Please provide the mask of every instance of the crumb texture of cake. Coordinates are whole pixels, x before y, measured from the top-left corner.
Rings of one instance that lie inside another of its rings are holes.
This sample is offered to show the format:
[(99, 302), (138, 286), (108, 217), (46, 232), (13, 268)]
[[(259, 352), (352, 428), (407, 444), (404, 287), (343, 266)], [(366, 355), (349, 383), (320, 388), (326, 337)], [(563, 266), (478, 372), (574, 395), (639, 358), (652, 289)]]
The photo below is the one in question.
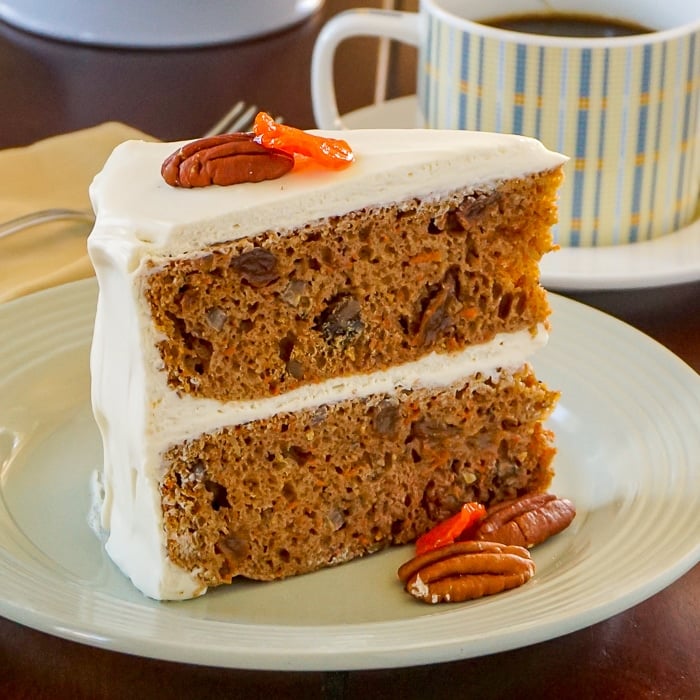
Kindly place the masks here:
[(266, 581), (309, 572), (414, 539), (468, 501), (490, 503), (546, 489), (552, 477), (553, 439), (545, 424), (558, 396), (535, 378), (528, 359), (547, 342), (549, 305), (538, 280), (538, 260), (553, 247), (550, 229), (556, 218), (556, 192), (565, 158), (532, 139), (497, 134), (414, 129), (323, 132), (347, 140), (356, 158), (351, 166), (331, 173), (312, 161), (276, 179), (223, 187), (172, 187), (161, 178), (161, 164), (184, 143), (128, 142), (117, 147), (90, 189), (97, 220), (87, 246), (100, 285), (90, 361), (93, 411), (103, 442), (101, 527), (107, 532), (106, 552), (138, 589), (154, 599), (183, 600), (239, 577)]
[(541, 424), (556, 403), (557, 395), (538, 382), (528, 366), (514, 373), (504, 372), (491, 376), (476, 375), (464, 383), (437, 390), (417, 389), (347, 401), (226, 428), (170, 448), (163, 457), (168, 467), (161, 489), (167, 545), (171, 560), (196, 573), (207, 587), (227, 583), (236, 575), (265, 581), (308, 572), (394, 545), (409, 542), (459, 509), (463, 502), (478, 501), (488, 505), (527, 493), (546, 490), (551, 480), (552, 436)]
[(224, 401), (266, 397), (334, 377), (368, 373), (414, 360), (429, 352), (447, 353), (489, 340), (499, 333), (535, 328), (549, 313), (544, 290), (538, 284), (537, 262), (552, 246), (550, 229), (556, 217), (555, 198), (561, 175), (555, 170), (521, 179), (505, 182), (488, 191), (461, 191), (431, 203), (413, 199), (386, 207), (352, 212), (284, 235), (274, 232), (208, 249), (200, 255), (155, 265), (147, 280), (147, 294), (155, 325), (163, 338), (158, 344), (170, 386), (177, 391)]

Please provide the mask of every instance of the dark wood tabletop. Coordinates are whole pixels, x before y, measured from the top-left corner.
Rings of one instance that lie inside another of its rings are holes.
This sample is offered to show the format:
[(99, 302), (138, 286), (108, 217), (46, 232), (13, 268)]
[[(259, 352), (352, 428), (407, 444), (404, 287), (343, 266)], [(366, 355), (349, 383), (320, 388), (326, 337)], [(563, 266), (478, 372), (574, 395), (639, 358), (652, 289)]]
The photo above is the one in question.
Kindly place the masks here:
[[(0, 618), (0, 698), (198, 698), (221, 697), (317, 698), (396, 697), (404, 698), (473, 697), (482, 698), (700, 698), (700, 565), (696, 566), (664, 590), (632, 608), (598, 624), (547, 642), (484, 657), (417, 667), (347, 672), (267, 672), (198, 666), (138, 657), (67, 641)], [(159, 138), (169, 140), (192, 137), (207, 129), (238, 99), (245, 99), (303, 129), (315, 126), (311, 106), (309, 79), (312, 44), (326, 19), (350, 6), (381, 6), (381, 1), (328, 0), (320, 11), (304, 23), (275, 34), (242, 43), (195, 49), (129, 50), (81, 46), (33, 36), (0, 23), (0, 147), (22, 146), (51, 135), (114, 120), (125, 122)], [(568, 295), (612, 314), (652, 336), (700, 373), (700, 282), (651, 289), (578, 293)], [(340, 47), (336, 63), (336, 80), (341, 113), (372, 103), (377, 51), (376, 40), (356, 39)], [(393, 47), (387, 94), (390, 99), (414, 91), (415, 54), (412, 49)]]

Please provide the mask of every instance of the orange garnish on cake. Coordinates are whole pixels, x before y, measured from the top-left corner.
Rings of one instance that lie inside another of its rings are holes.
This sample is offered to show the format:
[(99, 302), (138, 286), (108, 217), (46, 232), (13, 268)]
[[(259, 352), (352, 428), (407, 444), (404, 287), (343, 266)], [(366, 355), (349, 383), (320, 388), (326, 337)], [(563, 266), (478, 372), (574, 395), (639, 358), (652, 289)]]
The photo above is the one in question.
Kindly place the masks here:
[(266, 112), (259, 112), (255, 118), (253, 130), (256, 142), (268, 148), (272, 148), (298, 156), (305, 156), (330, 169), (342, 169), (348, 167), (354, 160), (354, 154), (346, 141), (312, 134), (297, 128), (276, 122)]
[(180, 147), (162, 163), (161, 174), (170, 186), (188, 188), (215, 185), (222, 186), (257, 182), (279, 178), (303, 161), (314, 161), (327, 168), (337, 170), (347, 167), (354, 161), (354, 155), (350, 147), (344, 140), (318, 136), (299, 129), (275, 122), (268, 114), (261, 112), (256, 116), (253, 132), (227, 134), (199, 139)]

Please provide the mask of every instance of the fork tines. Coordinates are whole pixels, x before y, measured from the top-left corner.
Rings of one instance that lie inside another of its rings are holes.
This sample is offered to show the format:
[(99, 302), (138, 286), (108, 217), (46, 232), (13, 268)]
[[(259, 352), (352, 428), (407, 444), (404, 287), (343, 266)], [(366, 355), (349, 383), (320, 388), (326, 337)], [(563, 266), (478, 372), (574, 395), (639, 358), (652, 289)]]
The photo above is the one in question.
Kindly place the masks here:
[[(213, 126), (203, 135), (206, 137), (236, 132), (245, 132), (251, 130), (258, 110), (257, 105), (248, 105), (243, 101), (239, 101)], [(279, 115), (274, 117), (276, 122), (281, 123), (285, 120)]]
[(255, 105), (248, 105), (243, 101), (238, 101), (205, 135), (205, 137), (246, 130), (252, 124), (254, 117), (258, 110)]

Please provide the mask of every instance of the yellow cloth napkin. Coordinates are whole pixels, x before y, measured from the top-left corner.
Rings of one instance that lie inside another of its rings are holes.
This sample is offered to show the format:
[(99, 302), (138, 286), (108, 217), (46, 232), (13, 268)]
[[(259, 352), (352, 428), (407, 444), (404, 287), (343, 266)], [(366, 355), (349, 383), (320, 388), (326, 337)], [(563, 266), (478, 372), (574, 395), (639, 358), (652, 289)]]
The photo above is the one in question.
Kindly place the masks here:
[[(106, 159), (116, 145), (127, 139), (154, 139), (133, 128), (117, 122), (110, 122), (92, 128), (52, 137), (29, 146), (0, 151), (0, 222), (38, 210), (54, 207), (84, 209), (90, 209), (88, 188), (93, 178), (101, 169)], [(86, 253), (86, 240), (91, 228), (87, 222), (62, 221), (47, 223), (20, 231), (0, 240), (0, 302), (8, 301), (31, 292), (91, 276), (93, 271)]]

